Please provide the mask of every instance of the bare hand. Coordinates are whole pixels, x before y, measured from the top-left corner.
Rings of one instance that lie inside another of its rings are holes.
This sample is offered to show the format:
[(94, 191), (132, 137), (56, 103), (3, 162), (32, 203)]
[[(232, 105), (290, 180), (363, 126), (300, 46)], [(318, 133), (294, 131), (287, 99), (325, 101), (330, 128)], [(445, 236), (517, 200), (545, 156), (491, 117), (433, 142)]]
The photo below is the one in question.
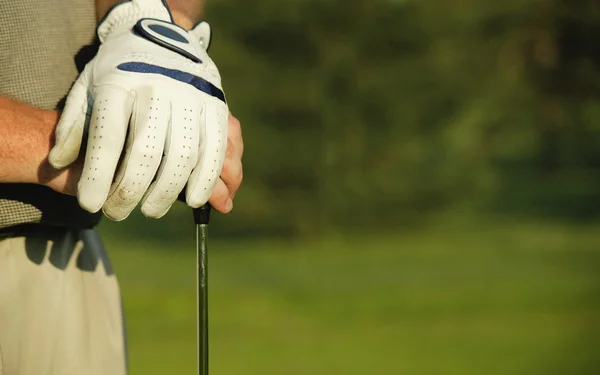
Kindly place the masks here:
[(228, 142), (226, 154), (220, 178), (215, 186), (209, 202), (214, 209), (224, 214), (229, 213), (233, 207), (233, 200), (242, 182), (243, 177), (242, 159), (244, 148), (240, 121), (230, 113), (228, 124)]

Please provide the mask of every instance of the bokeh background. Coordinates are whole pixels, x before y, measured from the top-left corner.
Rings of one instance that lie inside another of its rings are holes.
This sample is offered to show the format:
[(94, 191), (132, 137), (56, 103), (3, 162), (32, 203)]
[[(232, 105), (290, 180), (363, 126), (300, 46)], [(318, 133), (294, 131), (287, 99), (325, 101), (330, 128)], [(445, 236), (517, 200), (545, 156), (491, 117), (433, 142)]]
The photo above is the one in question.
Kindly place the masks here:
[[(211, 54), (220, 68), (232, 111), (242, 121), (245, 143), (245, 180), (229, 216), (214, 214), (209, 247), (211, 373), (277, 375), (512, 374), (599, 374), (600, 366), (600, 8), (596, 0), (417, 1), (366, 0), (276, 1), (208, 0), (205, 16), (215, 29)], [(104, 221), (100, 226), (121, 282), (127, 316), (131, 374), (194, 374), (196, 361), (195, 238), (190, 211), (177, 205), (160, 221), (145, 219), (138, 212), (123, 223)]]

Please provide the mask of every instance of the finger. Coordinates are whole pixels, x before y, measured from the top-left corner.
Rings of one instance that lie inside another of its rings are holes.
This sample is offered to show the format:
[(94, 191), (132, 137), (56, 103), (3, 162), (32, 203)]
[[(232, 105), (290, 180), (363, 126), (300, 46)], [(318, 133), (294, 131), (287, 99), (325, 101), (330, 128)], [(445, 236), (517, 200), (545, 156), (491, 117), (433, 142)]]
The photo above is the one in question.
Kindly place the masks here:
[(78, 187), (78, 198), (80, 206), (90, 212), (96, 212), (100, 210), (106, 200), (124, 144), (128, 125), (134, 100), (134, 94), (118, 87), (107, 85), (98, 88), (95, 96), (95, 100), (90, 123), (87, 147), (82, 174)]
[(244, 144), (243, 142), (241, 125), (238, 119), (229, 112), (228, 123), (228, 138), (231, 142), (233, 147), (234, 155), (241, 159), (243, 155), (244, 149)]
[(163, 152), (170, 116), (170, 108), (168, 99), (149, 87), (138, 89), (133, 117), (130, 125), (125, 154), (118, 170), (115, 182), (103, 207), (103, 211), (106, 216), (116, 221), (124, 220), (133, 211), (144, 195), (155, 176), (159, 167)]
[(92, 104), (92, 99), (88, 97), (87, 82), (87, 74), (88, 70), (84, 70), (73, 86), (67, 97), (64, 110), (63, 110), (55, 131), (55, 144), (51, 150), (48, 159), (50, 163), (54, 168), (59, 169), (63, 168), (71, 164), (77, 160), (80, 150), (86, 125), (88, 121), (86, 114), (88, 111), (88, 104)]
[(220, 177), (226, 185), (228, 189), (231, 198), (233, 198), (235, 194), (239, 188), (242, 182), (243, 176), (243, 168), (241, 159), (238, 156), (232, 141), (228, 139), (228, 143), (226, 155)]
[(210, 98), (205, 104), (202, 119), (200, 123), (203, 136), (200, 139), (200, 157), (190, 177), (186, 193), (186, 200), (189, 205), (194, 208), (198, 208), (206, 203), (211, 195), (212, 191), (220, 176), (223, 165), (227, 143), (227, 128), (228, 110), (226, 105), (224, 105), (216, 99)]
[(198, 158), (198, 143), (199, 135), (198, 124), (200, 115), (198, 106), (193, 101), (185, 102), (179, 101), (171, 103), (171, 122), (165, 142), (164, 154), (158, 171), (156, 180), (150, 187), (146, 196), (143, 200), (141, 211), (147, 216), (153, 218), (160, 218), (165, 214), (176, 200), (178, 195), (183, 189)]
[(222, 179), (218, 179), (212, 191), (212, 193), (209, 199), (209, 203), (211, 204), (212, 208), (221, 213), (226, 214), (232, 210), (233, 206), (232, 198), (230, 197), (230, 193), (226, 185)]

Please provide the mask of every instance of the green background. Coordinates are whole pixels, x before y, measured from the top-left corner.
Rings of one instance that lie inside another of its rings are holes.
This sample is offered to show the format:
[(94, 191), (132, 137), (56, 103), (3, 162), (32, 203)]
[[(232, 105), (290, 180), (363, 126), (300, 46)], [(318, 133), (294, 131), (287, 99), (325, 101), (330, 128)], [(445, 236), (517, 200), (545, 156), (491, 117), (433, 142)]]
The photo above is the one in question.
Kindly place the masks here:
[[(245, 143), (244, 182), (230, 215), (215, 214), (210, 230), (210, 322), (211, 370), (213, 374), (541, 374), (596, 374), (600, 365), (600, 107), (600, 8), (595, 1), (523, 0), (488, 2), (469, 0), (390, 1), (370, 0), (274, 1), (207, 0), (206, 18), (215, 30), (211, 54), (221, 71), (231, 110), (242, 122)], [(144, 219), (138, 211), (120, 224), (104, 220), (100, 227), (121, 283), (127, 316), (132, 374), (194, 373), (195, 367), (195, 253), (194, 228), (189, 210), (178, 204), (161, 220)]]

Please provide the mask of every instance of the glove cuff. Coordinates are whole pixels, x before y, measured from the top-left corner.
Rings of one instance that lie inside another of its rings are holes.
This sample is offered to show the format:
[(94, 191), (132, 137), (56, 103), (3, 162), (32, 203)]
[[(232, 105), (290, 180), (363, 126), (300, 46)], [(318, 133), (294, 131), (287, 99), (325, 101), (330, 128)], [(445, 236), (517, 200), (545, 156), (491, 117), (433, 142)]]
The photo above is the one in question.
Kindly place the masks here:
[(122, 0), (111, 8), (100, 22), (97, 28), (97, 34), (101, 43), (108, 39), (110, 36), (120, 34), (125, 31), (131, 30), (138, 21), (143, 18), (152, 18), (162, 20), (168, 22), (173, 22), (172, 16), (165, 0)]

